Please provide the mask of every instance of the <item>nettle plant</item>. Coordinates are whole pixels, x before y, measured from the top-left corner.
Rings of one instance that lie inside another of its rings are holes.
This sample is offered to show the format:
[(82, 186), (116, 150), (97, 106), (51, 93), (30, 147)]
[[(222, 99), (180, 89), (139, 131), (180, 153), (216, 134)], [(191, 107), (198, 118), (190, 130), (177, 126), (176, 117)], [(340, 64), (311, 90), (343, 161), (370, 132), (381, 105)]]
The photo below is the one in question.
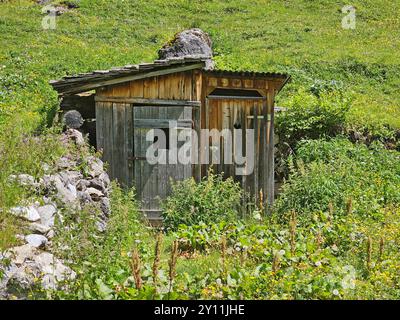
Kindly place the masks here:
[(163, 221), (166, 228), (172, 230), (176, 230), (180, 224), (190, 225), (197, 224), (201, 222), (207, 223), (223, 221), (231, 221), (237, 217), (242, 197), (242, 191), (239, 184), (234, 182), (232, 178), (224, 180), (222, 176), (215, 174), (210, 170), (206, 178), (198, 183), (192, 178), (184, 181), (176, 182), (172, 185), (172, 194), (163, 202)]

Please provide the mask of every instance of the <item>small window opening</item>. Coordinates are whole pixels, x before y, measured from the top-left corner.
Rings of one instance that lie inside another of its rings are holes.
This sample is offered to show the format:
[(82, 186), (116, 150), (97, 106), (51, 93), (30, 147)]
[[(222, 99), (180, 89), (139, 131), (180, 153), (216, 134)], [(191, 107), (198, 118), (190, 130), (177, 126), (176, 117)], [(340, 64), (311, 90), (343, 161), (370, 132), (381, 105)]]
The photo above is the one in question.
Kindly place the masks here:
[(241, 97), (258, 98), (262, 98), (263, 96), (256, 90), (233, 89), (232, 89), (218, 88), (214, 89), (209, 95), (209, 97), (216, 97), (214, 96), (221, 97)]

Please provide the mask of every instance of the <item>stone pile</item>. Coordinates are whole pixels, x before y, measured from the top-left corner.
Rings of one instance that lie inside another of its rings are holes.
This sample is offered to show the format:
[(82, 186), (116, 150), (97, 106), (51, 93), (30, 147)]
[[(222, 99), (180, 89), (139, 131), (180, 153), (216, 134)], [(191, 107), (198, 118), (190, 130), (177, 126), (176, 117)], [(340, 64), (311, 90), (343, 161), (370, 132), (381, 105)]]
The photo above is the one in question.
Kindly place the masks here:
[[(76, 212), (88, 205), (96, 208), (96, 225), (100, 232), (105, 230), (108, 217), (110, 213), (109, 193), (110, 187), (110, 180), (103, 167), (103, 162), (98, 158), (87, 152), (87, 147), (84, 139), (79, 131), (69, 128), (61, 137), (61, 142), (67, 145), (74, 144), (76, 148), (86, 150), (85, 152), (73, 152), (59, 159), (56, 165), (55, 173), (45, 175), (38, 180), (26, 174), (20, 174), (9, 178), (30, 189), (35, 194), (41, 197), (42, 201), (36, 201), (11, 208), (10, 213), (23, 220), (26, 227), (25, 235), (18, 235), (21, 244), (0, 254), (0, 298), (26, 298), (26, 293), (30, 291), (37, 285), (44, 289), (55, 289), (58, 283), (75, 277), (75, 272), (68, 267), (52, 253), (52, 241), (58, 226), (63, 224), (63, 215), (67, 210)], [(64, 232), (68, 232), (67, 229), (59, 228)]]

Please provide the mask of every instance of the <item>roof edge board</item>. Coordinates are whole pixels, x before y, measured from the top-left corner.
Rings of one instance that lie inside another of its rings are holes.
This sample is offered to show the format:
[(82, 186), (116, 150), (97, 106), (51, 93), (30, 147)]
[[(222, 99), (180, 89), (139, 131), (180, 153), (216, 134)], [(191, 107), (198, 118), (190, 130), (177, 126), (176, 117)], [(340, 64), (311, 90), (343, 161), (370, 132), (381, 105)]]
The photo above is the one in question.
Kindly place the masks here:
[[(183, 64), (179, 66), (174, 65), (173, 67), (163, 69), (159, 69), (151, 71), (146, 71), (142, 73), (136, 73), (132, 75), (126, 75), (105, 80), (98, 79), (90, 81), (90, 79), (87, 84), (76, 85), (75, 87), (72, 83), (70, 89), (65, 89), (58, 87), (57, 82), (50, 82), (54, 89), (61, 95), (65, 95), (74, 94), (91, 90), (99, 88), (104, 86), (117, 84), (135, 80), (138, 80), (155, 76), (163, 75), (197, 69), (203, 68), (205, 64), (204, 62), (197, 63)], [(65, 84), (61, 85), (65, 87)]]

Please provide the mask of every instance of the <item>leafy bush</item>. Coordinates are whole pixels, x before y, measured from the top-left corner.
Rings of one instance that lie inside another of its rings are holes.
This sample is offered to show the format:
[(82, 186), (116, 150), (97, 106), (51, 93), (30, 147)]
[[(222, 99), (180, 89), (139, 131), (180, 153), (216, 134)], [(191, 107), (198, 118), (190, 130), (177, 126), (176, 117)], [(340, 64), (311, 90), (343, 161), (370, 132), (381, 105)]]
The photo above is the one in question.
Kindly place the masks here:
[(234, 182), (232, 178), (224, 180), (221, 175), (217, 175), (210, 171), (207, 177), (197, 184), (193, 178), (180, 182), (176, 182), (172, 187), (172, 194), (167, 198), (163, 204), (163, 211), (164, 225), (169, 229), (176, 230), (180, 224), (192, 225), (202, 222), (206, 223), (233, 220), (237, 215), (237, 209), (239, 208), (242, 192), (239, 184)]
[(293, 209), (304, 214), (311, 214), (317, 211), (326, 211), (331, 204), (336, 213), (342, 213), (350, 211), (360, 214), (377, 214), (381, 208), (392, 205), (396, 206), (400, 205), (400, 195), (398, 191), (400, 187), (400, 154), (395, 151), (385, 150), (381, 143), (375, 143), (369, 148), (363, 144), (355, 145), (343, 138), (336, 138), (332, 140), (311, 140), (300, 142), (296, 156), (291, 161), (291, 174), (288, 181), (283, 187), (283, 191), (276, 203), (276, 210), (281, 213), (287, 212)]
[(281, 143), (286, 143), (292, 148), (296, 147), (297, 142), (303, 139), (317, 139), (326, 136), (334, 136), (342, 132), (345, 121), (346, 114), (350, 107), (350, 99), (346, 97), (341, 93), (336, 91), (320, 93), (318, 97), (310, 94), (300, 89), (299, 92), (291, 98), (287, 105), (287, 110), (278, 115), (276, 121), (276, 132)]

